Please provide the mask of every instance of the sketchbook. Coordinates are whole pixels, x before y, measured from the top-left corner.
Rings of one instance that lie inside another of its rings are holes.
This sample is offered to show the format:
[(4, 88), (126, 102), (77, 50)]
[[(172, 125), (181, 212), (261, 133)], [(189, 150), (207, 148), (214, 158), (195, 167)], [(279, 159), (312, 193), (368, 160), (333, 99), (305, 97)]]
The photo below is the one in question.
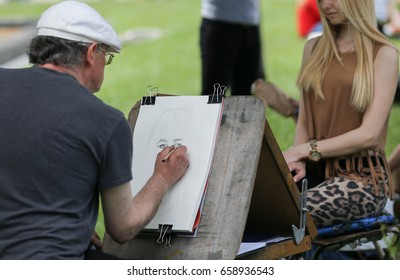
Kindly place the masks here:
[(185, 176), (168, 190), (161, 203), (156, 215), (144, 229), (144, 231), (160, 231), (165, 226), (172, 226), (172, 232), (191, 235), (195, 233), (199, 223), (201, 206), (206, 192), (217, 137), (220, 125), (224, 102), (209, 102), (209, 96), (158, 96), (149, 103), (142, 103), (134, 130), (133, 137), (133, 165), (132, 169), (133, 177), (132, 196), (136, 195), (152, 175), (157, 154), (166, 146), (177, 145), (187, 145), (190, 164)]

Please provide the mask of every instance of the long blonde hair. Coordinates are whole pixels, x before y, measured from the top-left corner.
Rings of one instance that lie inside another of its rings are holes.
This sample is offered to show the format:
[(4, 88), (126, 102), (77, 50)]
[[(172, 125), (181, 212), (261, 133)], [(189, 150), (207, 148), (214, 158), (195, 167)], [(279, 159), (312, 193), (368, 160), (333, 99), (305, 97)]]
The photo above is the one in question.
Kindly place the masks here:
[[(356, 51), (357, 62), (353, 84), (351, 100), (351, 105), (356, 111), (363, 112), (369, 107), (372, 101), (374, 92), (374, 86), (373, 49), (376, 42), (395, 47), (377, 28), (377, 23), (375, 13), (374, 0), (338, 0), (343, 14), (349, 20), (349, 27), (354, 35), (354, 44)], [(316, 0), (318, 4), (319, 9), (323, 26), (323, 34), (316, 43), (310, 58), (301, 68), (297, 83), (298, 87), (306, 92), (312, 89), (318, 98), (324, 99), (322, 88), (322, 83), (326, 70), (334, 56), (341, 62), (339, 52), (335, 43), (335, 39), (338, 34), (337, 28), (328, 22), (321, 10), (320, 0)]]

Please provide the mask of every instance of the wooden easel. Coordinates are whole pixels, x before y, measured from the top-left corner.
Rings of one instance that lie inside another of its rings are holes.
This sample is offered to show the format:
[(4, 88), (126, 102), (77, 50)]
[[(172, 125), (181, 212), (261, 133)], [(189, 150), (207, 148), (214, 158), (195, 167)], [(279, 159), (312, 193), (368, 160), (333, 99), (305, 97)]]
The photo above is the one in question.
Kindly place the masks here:
[[(251, 203), (246, 226), (247, 230), (262, 232), (266, 234), (274, 235), (293, 236), (292, 225), (299, 227), (300, 219), (300, 194), (270, 127), (266, 120), (264, 134), (256, 178), (253, 191)], [(266, 248), (239, 258), (240, 259), (278, 259), (298, 254), (311, 249), (312, 241), (317, 236), (317, 230), (308, 212), (307, 214), (306, 225), (307, 232), (301, 243), (296, 244), (294, 239), (268, 245)]]
[[(268, 233), (290, 235), (293, 223), (298, 226), (300, 219), (299, 194), (273, 135), (265, 118), (265, 105), (262, 99), (252, 96), (226, 97), (224, 111), (218, 138), (212, 169), (197, 237), (193, 238), (172, 236), (171, 247), (167, 248), (156, 242), (158, 236), (139, 235), (130, 241), (122, 245), (115, 242), (106, 233), (104, 241), (105, 252), (127, 259), (235, 259), (246, 227)], [(245, 258), (264, 259), (275, 259), (300, 253), (309, 250), (311, 246), (311, 238), (317, 234), (312, 222), (308, 217), (307, 222), (307, 234), (301, 243), (297, 245), (292, 239), (269, 246), (259, 251), (245, 256)], [(129, 117), (129, 123), (134, 129), (140, 106), (138, 102), (131, 111)]]

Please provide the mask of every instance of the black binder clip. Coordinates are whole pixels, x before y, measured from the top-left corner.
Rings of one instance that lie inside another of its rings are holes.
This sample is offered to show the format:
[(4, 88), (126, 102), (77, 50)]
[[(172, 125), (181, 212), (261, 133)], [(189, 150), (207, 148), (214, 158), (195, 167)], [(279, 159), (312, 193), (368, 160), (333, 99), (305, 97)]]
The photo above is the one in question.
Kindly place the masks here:
[(142, 105), (154, 105), (156, 100), (156, 96), (158, 92), (158, 88), (150, 85), (149, 84), (146, 96), (142, 97), (141, 104)]
[(209, 95), (208, 102), (208, 104), (211, 104), (222, 103), (222, 101), (225, 96), (225, 91), (227, 87), (225, 86), (221, 86), (221, 85), (217, 83), (215, 84), (214, 85), (214, 90), (212, 95)]
[(164, 247), (167, 248), (171, 247), (171, 243), (172, 229), (173, 225), (167, 224), (159, 224), (159, 227), (157, 231), (159, 234), (159, 236), (157, 240), (157, 243), (165, 243)]

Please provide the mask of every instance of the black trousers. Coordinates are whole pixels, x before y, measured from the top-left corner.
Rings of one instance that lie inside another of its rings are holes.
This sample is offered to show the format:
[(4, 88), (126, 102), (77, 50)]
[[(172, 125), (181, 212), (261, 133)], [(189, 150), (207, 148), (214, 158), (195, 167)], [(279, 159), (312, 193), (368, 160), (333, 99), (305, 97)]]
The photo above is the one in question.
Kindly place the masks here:
[(258, 26), (237, 24), (211, 20), (206, 19), (202, 19), (200, 30), (200, 41), (202, 68), (202, 94), (205, 95), (213, 94), (214, 88), (214, 84), (218, 83), (222, 85), (230, 87), (232, 95), (250, 95), (250, 91), (251, 85), (255, 80), (264, 76), (263, 72), (261, 50), (260, 31)]

